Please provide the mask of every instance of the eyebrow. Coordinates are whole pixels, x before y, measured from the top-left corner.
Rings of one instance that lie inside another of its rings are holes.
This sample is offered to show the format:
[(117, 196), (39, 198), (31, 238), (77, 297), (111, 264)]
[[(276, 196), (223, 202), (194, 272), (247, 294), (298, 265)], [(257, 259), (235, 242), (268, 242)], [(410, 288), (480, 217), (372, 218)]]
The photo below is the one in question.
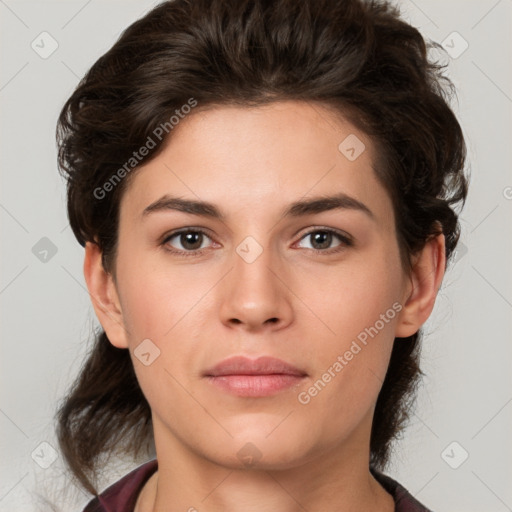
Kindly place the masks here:
[[(371, 210), (362, 202), (344, 193), (338, 193), (338, 194), (326, 196), (319, 196), (294, 202), (287, 206), (283, 214), (284, 217), (296, 217), (305, 216), (309, 214), (316, 214), (336, 209), (340, 209), (360, 211), (365, 214), (373, 220), (375, 220), (375, 216)], [(145, 217), (151, 213), (172, 210), (221, 220), (225, 220), (225, 215), (213, 204), (208, 202), (181, 198), (170, 196), (166, 194), (145, 208), (142, 213), (142, 217)]]

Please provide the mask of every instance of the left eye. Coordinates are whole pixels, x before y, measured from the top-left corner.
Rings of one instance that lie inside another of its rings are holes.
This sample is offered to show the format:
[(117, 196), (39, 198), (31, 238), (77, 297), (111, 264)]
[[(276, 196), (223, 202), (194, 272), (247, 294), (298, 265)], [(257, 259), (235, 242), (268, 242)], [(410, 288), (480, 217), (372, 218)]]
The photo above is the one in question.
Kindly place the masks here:
[[(309, 237), (311, 240), (310, 247), (306, 247), (314, 250), (318, 250), (322, 251), (326, 249), (335, 248), (341, 246), (351, 246), (351, 241), (348, 237), (341, 234), (335, 231), (326, 229), (312, 231), (303, 236), (300, 240), (305, 240)], [(338, 239), (339, 243), (333, 247), (331, 245), (334, 239)]]

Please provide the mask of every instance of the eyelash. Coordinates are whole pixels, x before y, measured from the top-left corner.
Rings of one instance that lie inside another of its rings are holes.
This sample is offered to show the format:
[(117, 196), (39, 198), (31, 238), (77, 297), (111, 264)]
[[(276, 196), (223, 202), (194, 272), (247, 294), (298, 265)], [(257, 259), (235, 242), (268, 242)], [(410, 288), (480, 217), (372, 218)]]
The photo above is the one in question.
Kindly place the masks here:
[[(342, 232), (329, 228), (316, 228), (306, 233), (298, 240), (300, 241), (312, 234), (319, 232), (332, 234), (340, 240), (340, 245), (331, 249), (320, 249), (308, 248), (307, 250), (323, 255), (328, 255), (340, 252), (346, 248), (353, 246), (353, 240), (347, 235)], [(179, 256), (187, 257), (192, 256), (201, 256), (207, 249), (200, 249), (185, 251), (173, 249), (169, 249), (167, 245), (170, 240), (182, 234), (189, 233), (199, 233), (211, 239), (211, 236), (204, 230), (200, 228), (185, 228), (170, 233), (163, 239), (161, 244), (165, 250)]]

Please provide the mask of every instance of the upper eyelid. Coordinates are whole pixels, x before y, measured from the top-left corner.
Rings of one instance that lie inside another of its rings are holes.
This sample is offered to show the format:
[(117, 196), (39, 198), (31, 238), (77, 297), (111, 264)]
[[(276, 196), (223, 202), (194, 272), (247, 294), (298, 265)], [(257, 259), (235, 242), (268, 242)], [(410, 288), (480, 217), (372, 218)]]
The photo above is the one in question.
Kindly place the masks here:
[[(167, 243), (171, 239), (180, 235), (184, 233), (195, 232), (201, 233), (205, 235), (213, 241), (217, 243), (214, 238), (207, 229), (203, 228), (189, 227), (184, 228), (180, 228), (176, 230), (170, 232), (164, 235), (161, 239), (163, 244)], [(187, 252), (192, 252), (191, 250)]]
[(301, 235), (301, 238), (315, 232), (327, 231), (346, 238), (350, 239), (354, 238), (352, 236), (343, 230), (325, 226), (319, 226), (311, 228), (310, 228)]

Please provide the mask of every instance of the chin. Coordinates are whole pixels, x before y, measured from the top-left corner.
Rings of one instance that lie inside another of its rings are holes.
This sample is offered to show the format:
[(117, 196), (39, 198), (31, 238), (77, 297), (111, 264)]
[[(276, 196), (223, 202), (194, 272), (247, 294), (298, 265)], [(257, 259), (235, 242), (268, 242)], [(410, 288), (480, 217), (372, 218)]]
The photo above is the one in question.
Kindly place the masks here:
[(280, 433), (274, 432), (267, 437), (268, 431), (260, 429), (251, 434), (237, 435), (228, 442), (219, 445), (220, 451), (212, 453), (212, 461), (231, 469), (279, 470), (287, 469), (298, 466), (308, 456), (307, 442), (304, 438), (290, 436), (286, 430)]

